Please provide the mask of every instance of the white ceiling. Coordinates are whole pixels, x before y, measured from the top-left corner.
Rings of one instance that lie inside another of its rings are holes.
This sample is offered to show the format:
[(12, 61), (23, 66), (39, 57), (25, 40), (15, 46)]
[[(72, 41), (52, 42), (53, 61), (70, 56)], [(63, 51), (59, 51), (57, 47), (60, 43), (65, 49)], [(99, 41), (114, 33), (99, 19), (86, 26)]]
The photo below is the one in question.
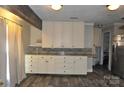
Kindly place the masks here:
[[(91, 22), (99, 24), (107, 25), (111, 24), (115, 22), (124, 22), (121, 18), (120, 20), (120, 18), (124, 17), (124, 7), (122, 4), (119, 9), (115, 11), (111, 11), (107, 10), (106, 5), (63, 5), (63, 8), (61, 10), (57, 11), (52, 10), (49, 6), (45, 5), (32, 5), (30, 6), (33, 11), (43, 20), (52, 21), (80, 21)], [(78, 19), (70, 19), (70, 17), (78, 17)]]

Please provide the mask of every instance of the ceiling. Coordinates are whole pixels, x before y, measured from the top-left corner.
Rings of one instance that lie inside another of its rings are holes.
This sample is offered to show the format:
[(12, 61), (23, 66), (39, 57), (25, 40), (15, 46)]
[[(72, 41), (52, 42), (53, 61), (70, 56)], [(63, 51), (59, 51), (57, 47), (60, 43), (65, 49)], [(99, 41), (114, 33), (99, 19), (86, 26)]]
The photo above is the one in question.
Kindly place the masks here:
[[(106, 5), (63, 5), (63, 8), (61, 10), (57, 11), (52, 10), (49, 5), (30, 5), (31, 9), (43, 20), (52, 21), (79, 21), (90, 22), (98, 24), (109, 25), (116, 22), (124, 22), (124, 18), (123, 20), (120, 18), (124, 17), (124, 7), (122, 4), (119, 9), (115, 11), (111, 11), (107, 10)], [(70, 17), (78, 17), (78, 19), (70, 19)]]

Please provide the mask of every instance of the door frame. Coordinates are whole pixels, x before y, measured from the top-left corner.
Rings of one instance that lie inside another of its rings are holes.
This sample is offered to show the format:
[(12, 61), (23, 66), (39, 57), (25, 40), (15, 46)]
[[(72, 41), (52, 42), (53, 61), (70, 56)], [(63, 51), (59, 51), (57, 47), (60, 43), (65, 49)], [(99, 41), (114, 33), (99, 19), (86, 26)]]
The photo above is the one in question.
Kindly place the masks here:
[(101, 58), (100, 65), (103, 65), (103, 61), (104, 53), (103, 54), (104, 50), (103, 52), (104, 42), (104, 34), (108, 32), (109, 32), (109, 55), (108, 66), (108, 70), (111, 71), (112, 59), (112, 32), (110, 31), (102, 31), (102, 37), (101, 44), (102, 42), (101, 47)]

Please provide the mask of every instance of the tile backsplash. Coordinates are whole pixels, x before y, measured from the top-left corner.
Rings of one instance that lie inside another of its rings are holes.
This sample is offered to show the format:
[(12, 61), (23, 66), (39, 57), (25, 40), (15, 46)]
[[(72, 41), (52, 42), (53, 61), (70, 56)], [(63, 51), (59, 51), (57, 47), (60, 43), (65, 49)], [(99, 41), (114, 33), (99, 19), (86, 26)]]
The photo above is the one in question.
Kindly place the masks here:
[(70, 55), (68, 54), (73, 55), (79, 55), (82, 54), (80, 55), (85, 54), (90, 54), (91, 56), (92, 52), (92, 48), (77, 48), (73, 49), (69, 48), (47, 48), (33, 47), (29, 46), (27, 49), (26, 54), (51, 54), (64, 55)]

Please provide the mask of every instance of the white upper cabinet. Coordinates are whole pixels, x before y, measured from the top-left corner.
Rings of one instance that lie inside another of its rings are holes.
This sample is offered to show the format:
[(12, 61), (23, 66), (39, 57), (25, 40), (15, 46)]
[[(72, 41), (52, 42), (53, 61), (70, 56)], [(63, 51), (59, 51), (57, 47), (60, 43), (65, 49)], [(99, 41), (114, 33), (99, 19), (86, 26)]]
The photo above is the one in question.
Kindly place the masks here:
[(42, 47), (45, 48), (84, 48), (84, 23), (82, 22), (51, 22), (47, 21), (49, 22), (43, 22), (42, 40)]
[(73, 22), (72, 25), (72, 30), (73, 28), (72, 32), (73, 30), (72, 35), (72, 47), (75, 48), (84, 48), (84, 23), (82, 22)]
[(53, 44), (53, 48), (61, 48), (62, 46), (62, 40), (63, 36), (62, 38), (63, 28), (63, 23), (61, 22), (54, 22), (54, 32), (53, 36), (54, 36)]
[(63, 22), (63, 27), (62, 40), (62, 48), (72, 48), (72, 22)]
[(42, 37), (42, 47), (45, 48), (53, 48), (53, 36), (54, 26), (53, 22), (49, 22), (51, 21), (47, 22), (43, 22), (43, 26)]
[(30, 37), (31, 35), (30, 39), (31, 37), (30, 41), (30, 45), (33, 46), (40, 46), (41, 47), (42, 40), (41, 33), (42, 35), (42, 31), (38, 29), (33, 26), (31, 26), (30, 30), (31, 28)]

